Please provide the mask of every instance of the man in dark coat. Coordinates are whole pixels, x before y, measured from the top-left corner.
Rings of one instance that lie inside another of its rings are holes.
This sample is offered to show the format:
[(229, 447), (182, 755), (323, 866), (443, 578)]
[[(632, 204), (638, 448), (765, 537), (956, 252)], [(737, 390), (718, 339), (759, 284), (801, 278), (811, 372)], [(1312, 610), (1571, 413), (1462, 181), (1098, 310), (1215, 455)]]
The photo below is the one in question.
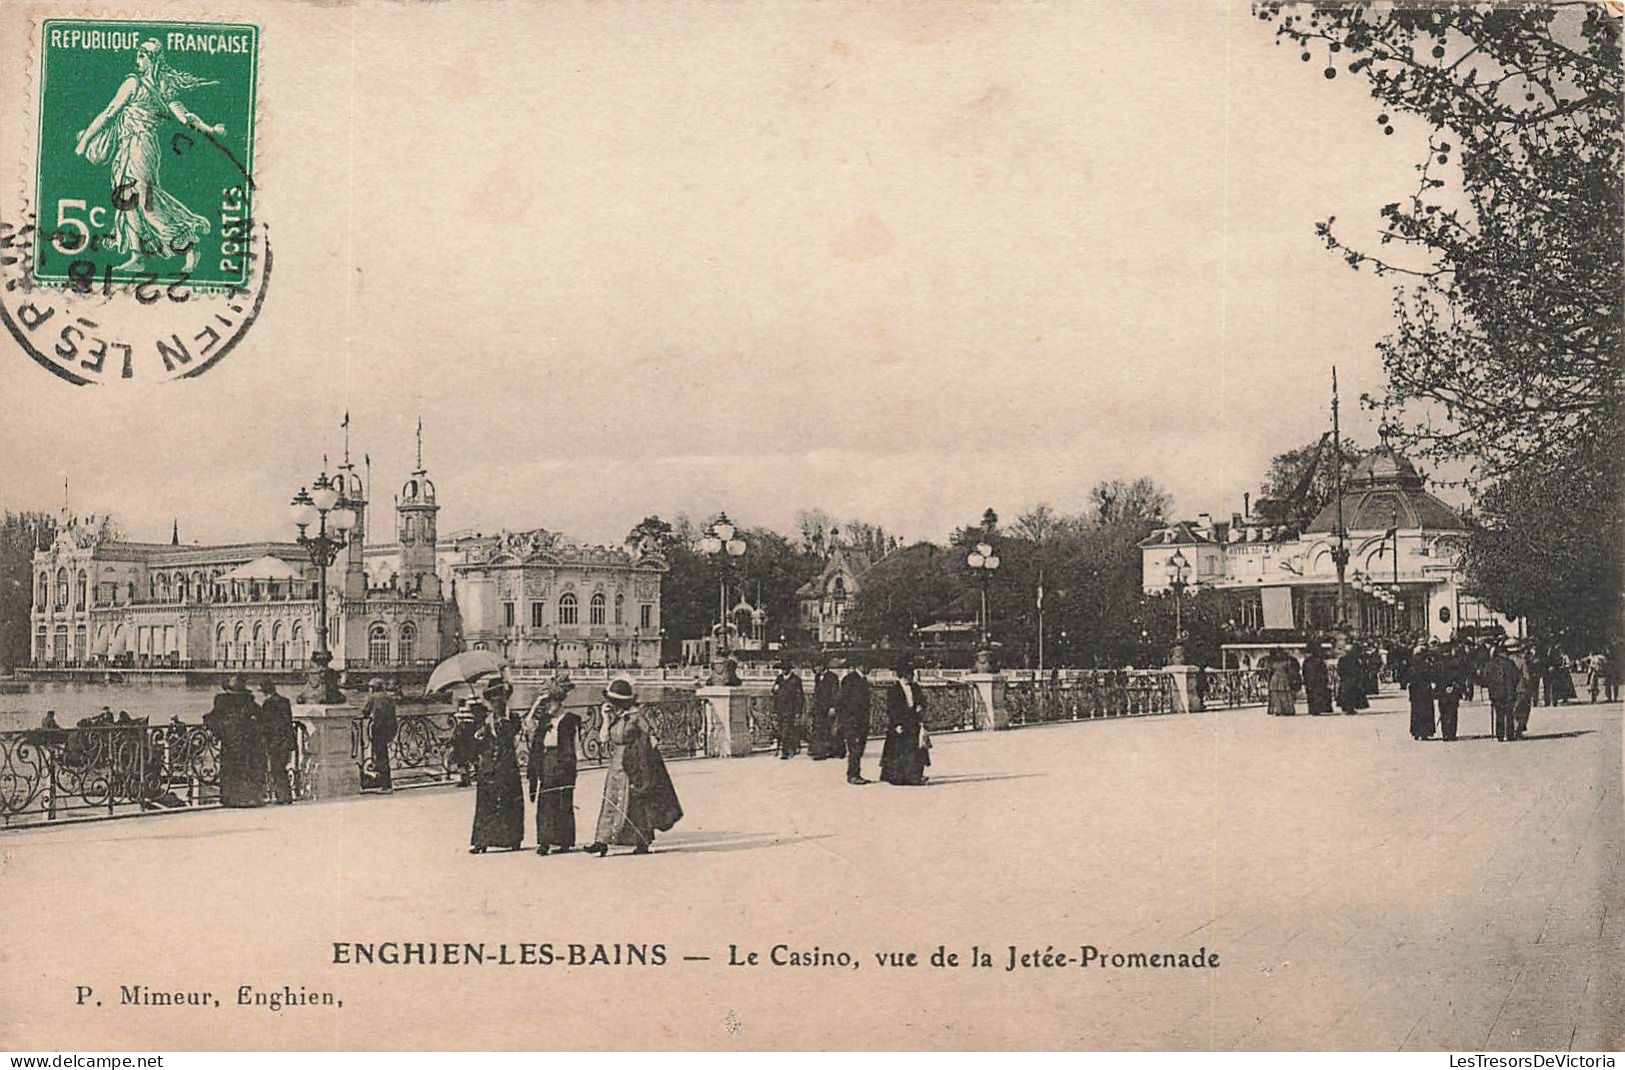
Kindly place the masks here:
[(258, 708), (249, 692), (245, 677), (238, 675), (224, 681), (222, 692), (215, 696), (212, 709), (204, 718), (204, 723), (221, 741), (219, 779), (221, 804), (228, 807), (256, 807), (264, 805), (267, 760), (258, 725)]
[(369, 738), (375, 772), (374, 784), (385, 792), (392, 792), (392, 775), (389, 752), (389, 748), (399, 729), (395, 701), (385, 692), (383, 679), (375, 678), (369, 682), (370, 694), (363, 708), (363, 717), (369, 720)]
[(1513, 738), (1521, 738), (1526, 735), (1532, 707), (1539, 693), (1541, 681), (1540, 677), (1541, 667), (1527, 644), (1512, 644), (1510, 656), (1520, 673), (1519, 689), (1514, 699), (1513, 722)]
[(1494, 734), (1498, 741), (1512, 741), (1515, 731), (1514, 711), (1522, 681), (1522, 674), (1519, 668), (1503, 648), (1497, 648), (1483, 669), (1482, 679), (1491, 703)]
[(289, 765), (297, 747), (297, 735), (289, 700), (278, 692), (272, 677), (264, 676), (259, 684), (263, 697), (260, 703), (258, 721), (267, 756), (267, 781), (271, 801), (278, 804), (292, 804), (293, 798), (289, 775)]
[(1426, 740), (1432, 738), (1436, 731), (1434, 700), (1434, 674), (1432, 660), (1419, 648), (1414, 657), (1408, 664), (1407, 687), (1410, 710), (1410, 730), (1414, 740)]
[(1441, 735), (1444, 741), (1453, 741), (1457, 738), (1459, 706), (1466, 689), (1466, 672), (1461, 651), (1447, 647), (1435, 660), (1434, 687)]
[(814, 681), (809, 754), (815, 760), (845, 757), (844, 741), (836, 723), (836, 706), (841, 677), (831, 669), (828, 656), (819, 659)]
[(861, 775), (861, 761), (869, 732), (871, 689), (861, 664), (856, 664), (841, 680), (836, 702), (837, 718), (847, 754), (847, 783), (859, 785), (871, 782)]
[(800, 752), (799, 724), (805, 705), (805, 696), (803, 684), (799, 676), (794, 670), (788, 658), (779, 662), (779, 673), (772, 686), (772, 705), (777, 728), (779, 756), (781, 760), (788, 760)]

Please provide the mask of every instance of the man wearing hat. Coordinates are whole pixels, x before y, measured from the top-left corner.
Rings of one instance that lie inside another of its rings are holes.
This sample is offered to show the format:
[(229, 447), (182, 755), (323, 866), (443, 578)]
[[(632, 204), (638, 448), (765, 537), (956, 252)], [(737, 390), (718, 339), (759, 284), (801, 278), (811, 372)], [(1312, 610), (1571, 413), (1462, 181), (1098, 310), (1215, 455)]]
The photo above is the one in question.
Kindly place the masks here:
[(289, 763), (296, 749), (297, 737), (289, 700), (278, 692), (274, 680), (268, 675), (260, 678), (259, 687), (263, 697), (260, 703), (258, 720), (261, 736), (265, 746), (268, 766), (267, 784), (271, 801), (277, 804), (291, 804), (293, 800), (289, 776)]
[(373, 784), (385, 792), (392, 792), (392, 773), (390, 763), (389, 748), (397, 733), (398, 725), (396, 706), (393, 699), (385, 690), (384, 680), (374, 677), (368, 682), (369, 696), (363, 707), (362, 714), (368, 725), (368, 732), (375, 773)]
[(799, 675), (794, 671), (790, 659), (786, 657), (778, 662), (779, 673), (772, 686), (771, 693), (778, 738), (779, 758), (786, 761), (799, 753), (800, 747), (799, 723), (805, 706), (805, 691)]
[(847, 755), (847, 783), (858, 785), (871, 783), (862, 776), (861, 763), (869, 732), (871, 699), (871, 687), (860, 662), (853, 665), (841, 681), (836, 700), (836, 712)]
[(845, 748), (835, 722), (836, 713), (835, 709), (840, 683), (840, 676), (831, 669), (829, 655), (819, 655), (814, 678), (813, 699), (810, 720), (809, 754), (814, 761), (845, 757)]
[(1510, 657), (1520, 673), (1519, 685), (1513, 703), (1513, 739), (1521, 738), (1526, 735), (1532, 707), (1540, 691), (1541, 677), (1538, 665), (1534, 663), (1530, 643), (1522, 640), (1509, 644)]
[(1511, 741), (1515, 736), (1515, 723), (1514, 710), (1522, 682), (1522, 673), (1515, 661), (1508, 655), (1508, 648), (1517, 646), (1515, 642), (1497, 646), (1483, 670), (1483, 680), (1491, 702), (1493, 729), (1497, 741)]

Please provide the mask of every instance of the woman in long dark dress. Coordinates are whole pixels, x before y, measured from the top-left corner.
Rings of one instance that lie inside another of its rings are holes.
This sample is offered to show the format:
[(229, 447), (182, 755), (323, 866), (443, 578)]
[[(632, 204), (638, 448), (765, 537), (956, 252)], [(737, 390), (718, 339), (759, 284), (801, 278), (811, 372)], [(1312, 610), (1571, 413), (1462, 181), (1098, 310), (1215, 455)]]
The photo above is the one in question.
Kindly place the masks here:
[(1411, 661), (1407, 686), (1410, 706), (1410, 724), (1411, 734), (1415, 740), (1431, 739), (1437, 730), (1434, 703), (1434, 665), (1424, 650), (1419, 648)]
[(228, 807), (258, 807), (266, 804), (267, 753), (258, 723), (258, 707), (249, 692), (245, 676), (237, 675), (224, 682), (222, 693), (215, 695), (212, 710), (203, 717), (204, 724), (221, 740), (219, 775), (221, 805)]
[(923, 692), (915, 678), (912, 663), (906, 659), (899, 662), (896, 668), (897, 679), (887, 688), (888, 727), (880, 762), (881, 778), (884, 782), (896, 785), (917, 785), (926, 783), (925, 768), (930, 765), (929, 748), (921, 746), (925, 702)]
[(1337, 704), (1344, 714), (1353, 714), (1366, 705), (1363, 680), (1364, 672), (1358, 651), (1350, 646), (1337, 660), (1338, 677), (1337, 692)]
[(491, 847), (516, 850), (522, 846), (524, 823), (524, 793), (518, 766), (516, 740), (520, 728), (519, 719), (507, 709), (507, 685), (499, 680), (486, 689), (487, 716), (476, 732), (478, 779), (470, 853), (482, 853)]
[(536, 854), (546, 856), (552, 848), (565, 853), (575, 845), (575, 822), (573, 796), (577, 773), (577, 736), (580, 724), (579, 716), (565, 710), (564, 701), (574, 687), (567, 675), (556, 678), (546, 694), (539, 697), (533, 707), (528, 768), (529, 798), (536, 803)]
[(1318, 644), (1310, 643), (1306, 651), (1302, 667), (1302, 677), (1306, 696), (1307, 712), (1312, 715), (1330, 714), (1332, 710), (1332, 697), (1329, 678), (1323, 652)]
[(593, 841), (585, 851), (604, 857), (610, 845), (631, 846), (634, 854), (648, 854), (657, 832), (671, 829), (684, 814), (658, 748), (652, 727), (637, 703), (632, 681), (624, 676), (613, 681), (603, 692), (607, 702), (600, 739), (610, 748), (611, 757), (604, 784), (603, 799)]

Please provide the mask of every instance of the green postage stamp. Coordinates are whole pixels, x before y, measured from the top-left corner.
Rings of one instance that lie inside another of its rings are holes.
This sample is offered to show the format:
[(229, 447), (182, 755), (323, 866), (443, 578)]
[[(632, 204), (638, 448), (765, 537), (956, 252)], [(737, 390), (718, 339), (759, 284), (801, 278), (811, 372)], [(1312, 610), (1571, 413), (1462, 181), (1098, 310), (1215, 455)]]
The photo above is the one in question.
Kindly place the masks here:
[(39, 284), (86, 291), (148, 281), (160, 286), (181, 285), (204, 291), (249, 288), (252, 265), (254, 120), (259, 33), (256, 26), (224, 23), (50, 19), (42, 23), (36, 175), (37, 239), (34, 243), (33, 276)]

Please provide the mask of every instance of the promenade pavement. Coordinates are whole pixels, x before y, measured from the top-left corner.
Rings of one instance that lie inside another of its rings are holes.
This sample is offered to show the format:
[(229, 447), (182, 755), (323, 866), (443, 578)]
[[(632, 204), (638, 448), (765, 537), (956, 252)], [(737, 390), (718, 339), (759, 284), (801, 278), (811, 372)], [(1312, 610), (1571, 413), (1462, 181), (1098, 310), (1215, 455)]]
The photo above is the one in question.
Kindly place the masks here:
[[(1620, 706), (1599, 704), (1536, 710), (1527, 741), (1495, 743), (1483, 704), (1464, 707), (1461, 741), (1414, 743), (1399, 694), (1387, 693), (1363, 716), (1270, 718), (1259, 709), (1048, 726), (939, 738), (927, 787), (847, 786), (841, 763), (758, 757), (670, 763), (687, 816), (647, 857), (466, 853), (473, 791), (444, 788), (250, 811), (209, 811), (0, 833), (0, 1048), (19, 1050), (473, 1047), (978, 1047), (1549, 1050), (1619, 1047), (1625, 1027), (1625, 927)], [(522, 944), (664, 944), (665, 965), (334, 965), (334, 942), (475, 942), (518, 959)], [(1020, 951), (1196, 952), (1219, 955), (1217, 968), (1007, 967), (1012, 944)], [(344, 1006), (238, 1007), (239, 986), (333, 992)], [(220, 1007), (121, 1005), (120, 986), (210, 992)], [(767, 965), (773, 946), (851, 955), (857, 968)], [(581, 840), (590, 840), (603, 773), (584, 770), (576, 796)], [(913, 951), (918, 966), (881, 966), (875, 953)], [(762, 966), (729, 966), (730, 948), (762, 954)], [(929, 964), (939, 944), (961, 960), (953, 969)], [(989, 966), (967, 965), (973, 946), (989, 952)], [(865, 771), (875, 777), (879, 745), (871, 743)]]

